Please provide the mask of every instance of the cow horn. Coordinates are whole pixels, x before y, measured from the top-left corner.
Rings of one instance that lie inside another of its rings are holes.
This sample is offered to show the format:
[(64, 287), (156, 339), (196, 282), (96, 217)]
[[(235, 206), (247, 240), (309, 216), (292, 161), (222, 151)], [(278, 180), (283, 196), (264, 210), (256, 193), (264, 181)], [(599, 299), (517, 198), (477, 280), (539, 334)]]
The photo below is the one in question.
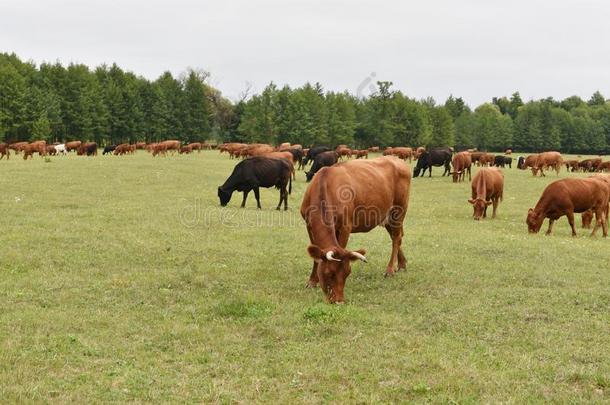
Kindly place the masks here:
[(368, 262), (365, 256), (356, 251), (351, 252), (351, 254), (355, 257), (366, 263)]
[(331, 250), (326, 253), (326, 259), (330, 261), (341, 261), (340, 259), (336, 259), (334, 256), (334, 252)]

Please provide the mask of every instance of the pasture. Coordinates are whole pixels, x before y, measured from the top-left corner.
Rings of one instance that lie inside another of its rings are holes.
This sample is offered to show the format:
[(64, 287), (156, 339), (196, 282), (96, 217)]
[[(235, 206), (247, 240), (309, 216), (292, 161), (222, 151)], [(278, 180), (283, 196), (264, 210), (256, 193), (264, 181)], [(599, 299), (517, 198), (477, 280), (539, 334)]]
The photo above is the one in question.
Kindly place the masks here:
[[(240, 209), (241, 195), (236, 193), (226, 209), (219, 206), (216, 189), (227, 178), (236, 162), (214, 150), (190, 155), (156, 158), (140, 151), (134, 156), (56, 157), (25, 162), (15, 155), (0, 164), (0, 396), (3, 402), (95, 402), (110, 401), (286, 403), (353, 402), (591, 402), (610, 401), (610, 239), (588, 237), (590, 230), (580, 230), (573, 239), (565, 216), (557, 222), (552, 236), (541, 234), (529, 235), (525, 223), (527, 209), (534, 206), (546, 184), (559, 177), (532, 178), (531, 172), (505, 168), (505, 196), (495, 220), (472, 221), (469, 182), (454, 184), (435, 167), (432, 178), (414, 178), (403, 243), (409, 269), (391, 278), (382, 277), (392, 247), (385, 229), (352, 236), (348, 247), (366, 249), (369, 263), (354, 263), (346, 287), (346, 305), (325, 305), (321, 290), (304, 289), (311, 269), (306, 230), (298, 211), (306, 185), (303, 172), (297, 173), (287, 212), (274, 210), (279, 198), (278, 190), (261, 190), (262, 211), (258, 211), (252, 194), (245, 209)], [(563, 168), (560, 177), (585, 175), (568, 173)]]

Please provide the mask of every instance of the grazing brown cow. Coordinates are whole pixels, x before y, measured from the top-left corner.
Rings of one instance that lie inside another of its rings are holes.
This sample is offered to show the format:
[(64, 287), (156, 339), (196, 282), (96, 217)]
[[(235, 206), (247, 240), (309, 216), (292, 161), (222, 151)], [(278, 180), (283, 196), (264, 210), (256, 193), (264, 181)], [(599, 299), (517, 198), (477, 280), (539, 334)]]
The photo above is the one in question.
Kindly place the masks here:
[(378, 146), (373, 146), (375, 147), (369, 147), (368, 150), (369, 152), (374, 153), (378, 153), (380, 149), (379, 148)]
[(191, 148), (191, 151), (197, 150), (200, 153), (203, 148), (203, 147), (202, 143), (196, 142), (192, 142), (194, 143), (189, 143), (187, 146)]
[(33, 154), (38, 152), (41, 157), (46, 155), (46, 141), (35, 141), (24, 146), (22, 150), (24, 153), (23, 159), (26, 160), (30, 157), (33, 158)]
[(393, 148), (391, 147), (386, 147), (382, 153), (383, 156), (388, 156), (392, 155), (392, 152)]
[(9, 160), (10, 155), (10, 151), (9, 146), (7, 143), (0, 143), (0, 160), (6, 155), (7, 160)]
[(396, 156), (401, 159), (406, 161), (408, 159), (411, 163), (413, 155), (413, 152), (412, 148), (408, 147), (393, 147), (391, 153), (392, 155)]
[(597, 167), (597, 171), (600, 172), (610, 172), (610, 161), (605, 161), (607, 162), (603, 162)]
[(453, 156), (452, 162), (453, 170), (452, 175), (454, 183), (460, 182), (464, 180), (467, 172), (470, 180), (472, 179), (471, 172), (472, 161), (471, 159), (470, 152), (464, 151), (460, 152)]
[(175, 153), (179, 151), (181, 146), (181, 142), (177, 140), (167, 140), (162, 142), (160, 142), (166, 145), (166, 151), (170, 151), (173, 153)]
[(378, 226), (383, 224), (392, 239), (392, 254), (386, 269), (386, 275), (391, 275), (407, 266), (407, 261), (401, 247), (403, 232), (403, 223), (408, 206), (411, 175), (409, 167), (395, 157), (381, 157), (370, 160), (356, 160), (321, 169), (314, 177), (305, 193), (301, 207), (301, 215), (305, 219), (310, 240), (308, 252), (314, 261), (312, 270), (307, 286), (314, 287), (319, 283), (327, 300), (332, 303), (342, 303), (344, 299), (344, 288), (346, 280), (351, 271), (350, 262), (359, 259), (366, 262), (364, 250), (351, 251), (346, 248), (351, 233), (368, 232)]
[(356, 156), (357, 159), (361, 158), (365, 158), (368, 159), (368, 150), (364, 149), (362, 150), (358, 150)]
[(603, 163), (601, 158), (593, 158), (591, 159), (586, 159), (579, 162), (578, 167), (581, 171), (586, 172), (592, 172), (597, 171), (599, 166)]
[(69, 152), (73, 150), (78, 152), (78, 148), (81, 146), (82, 142), (80, 141), (70, 141), (72, 142), (67, 142), (65, 143), (66, 151)]
[(46, 153), (49, 155), (56, 155), (57, 152), (55, 148), (55, 145), (47, 145), (46, 148)]
[(86, 142), (81, 144), (81, 145), (77, 150), (77, 155), (82, 156), (80, 155), (93, 156), (97, 156), (97, 148), (98, 146), (96, 142)]
[(130, 146), (128, 143), (125, 143), (117, 145), (113, 152), (113, 154), (118, 156), (120, 155), (124, 155), (130, 152)]
[(471, 152), (470, 152), (472, 164), (477, 164), (475, 165), (480, 166), (480, 161), (479, 161), (481, 157), (484, 153), (483, 152), (473, 151)]
[(609, 184), (600, 179), (594, 178), (579, 179), (569, 178), (552, 182), (545, 189), (535, 207), (529, 209), (526, 221), (529, 233), (536, 233), (540, 230), (545, 218), (549, 218), (549, 225), (546, 235), (551, 234), (554, 221), (566, 214), (572, 230), (572, 236), (577, 236), (574, 224), (574, 213), (582, 213), (591, 209), (596, 218), (596, 224), (590, 236), (594, 235), (601, 224), (604, 237), (607, 237), (607, 224), (608, 206), (610, 199), (610, 189)]
[(350, 159), (352, 154), (352, 150), (350, 148), (346, 147), (340, 147), (342, 148), (337, 148), (336, 150), (337, 154), (338, 152), (339, 158), (345, 157), (348, 159)]
[(135, 145), (137, 150), (142, 150), (146, 149), (147, 144), (144, 142), (137, 142)]
[(244, 148), (239, 152), (241, 152), (240, 156), (244, 158), (249, 157), (262, 155), (276, 151), (271, 145), (265, 144), (253, 144)]
[(488, 153), (482, 153), (479, 158), (478, 161), (480, 165), (480, 166), (484, 167), (489, 166), (493, 166), (495, 158), (495, 155)]
[(164, 156), (166, 156), (167, 146), (165, 143), (161, 142), (160, 143), (154, 144), (152, 148), (152, 156), (154, 157), (160, 154), (161, 154)]
[(503, 192), (504, 178), (503, 173), (497, 168), (494, 167), (490, 168), (482, 168), (477, 172), (472, 180), (471, 191), (471, 198), (467, 201), (473, 205), (473, 218), (478, 221), (481, 217), (486, 218), (486, 212), (489, 205), (493, 204), (492, 218), (496, 218), (496, 213), (499, 203), (503, 198)]
[(525, 170), (529, 168), (533, 168), (536, 167), (539, 154), (533, 154), (531, 155), (530, 155), (525, 158), (520, 168), (518, 164), (519, 169)]
[(192, 148), (188, 145), (184, 146), (182, 146), (179, 151), (179, 154), (190, 154), (192, 152)]
[(552, 169), (556, 171), (557, 175), (558, 175), (563, 164), (563, 160), (561, 154), (558, 152), (552, 151), (540, 153), (537, 157), (536, 162), (532, 170), (533, 175), (536, 176), (539, 171), (542, 177), (545, 177), (544, 170)]

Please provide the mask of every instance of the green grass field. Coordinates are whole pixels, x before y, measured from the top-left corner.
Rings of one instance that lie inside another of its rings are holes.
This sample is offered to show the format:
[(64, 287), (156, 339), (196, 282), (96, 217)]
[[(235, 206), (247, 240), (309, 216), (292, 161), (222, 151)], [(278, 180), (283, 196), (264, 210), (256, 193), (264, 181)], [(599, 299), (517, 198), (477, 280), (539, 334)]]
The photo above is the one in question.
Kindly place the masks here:
[[(385, 229), (352, 236), (349, 247), (367, 249), (368, 264), (355, 263), (346, 288), (346, 306), (325, 305), (321, 290), (304, 289), (311, 268), (306, 230), (298, 211), (306, 185), (299, 171), (287, 212), (275, 212), (280, 193), (265, 188), (262, 192), (263, 211), (258, 211), (252, 194), (245, 210), (239, 209), (241, 194), (235, 195), (227, 208), (221, 209), (215, 192), (236, 163), (215, 151), (198, 154), (155, 159), (145, 153), (124, 157), (61, 157), (24, 162), (21, 158), (0, 161), (0, 395), (1, 402), (222, 402), (303, 403), (435, 402), (439, 403), (610, 402), (610, 240), (589, 237), (589, 229), (572, 239), (566, 217), (558, 221), (552, 236), (528, 235), (525, 220), (528, 207), (534, 206), (545, 185), (558, 177), (533, 178), (530, 172), (505, 169), (505, 196), (496, 220), (472, 221), (469, 183), (454, 184), (436, 167), (432, 178), (414, 178), (403, 246), (409, 262), (408, 271), (384, 280), (383, 276), (391, 245)], [(559, 177), (576, 176), (562, 171)]]

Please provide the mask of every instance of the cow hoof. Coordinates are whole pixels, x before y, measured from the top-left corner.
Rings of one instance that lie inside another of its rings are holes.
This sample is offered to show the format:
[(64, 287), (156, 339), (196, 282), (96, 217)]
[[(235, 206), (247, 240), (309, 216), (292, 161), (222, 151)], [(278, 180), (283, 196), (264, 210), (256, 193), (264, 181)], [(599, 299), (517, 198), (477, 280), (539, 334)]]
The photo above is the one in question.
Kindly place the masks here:
[(384, 275), (385, 278), (394, 276), (395, 272), (393, 271), (386, 271), (386, 273)]
[(305, 288), (316, 288), (318, 283), (311, 280), (309, 280), (306, 284)]

